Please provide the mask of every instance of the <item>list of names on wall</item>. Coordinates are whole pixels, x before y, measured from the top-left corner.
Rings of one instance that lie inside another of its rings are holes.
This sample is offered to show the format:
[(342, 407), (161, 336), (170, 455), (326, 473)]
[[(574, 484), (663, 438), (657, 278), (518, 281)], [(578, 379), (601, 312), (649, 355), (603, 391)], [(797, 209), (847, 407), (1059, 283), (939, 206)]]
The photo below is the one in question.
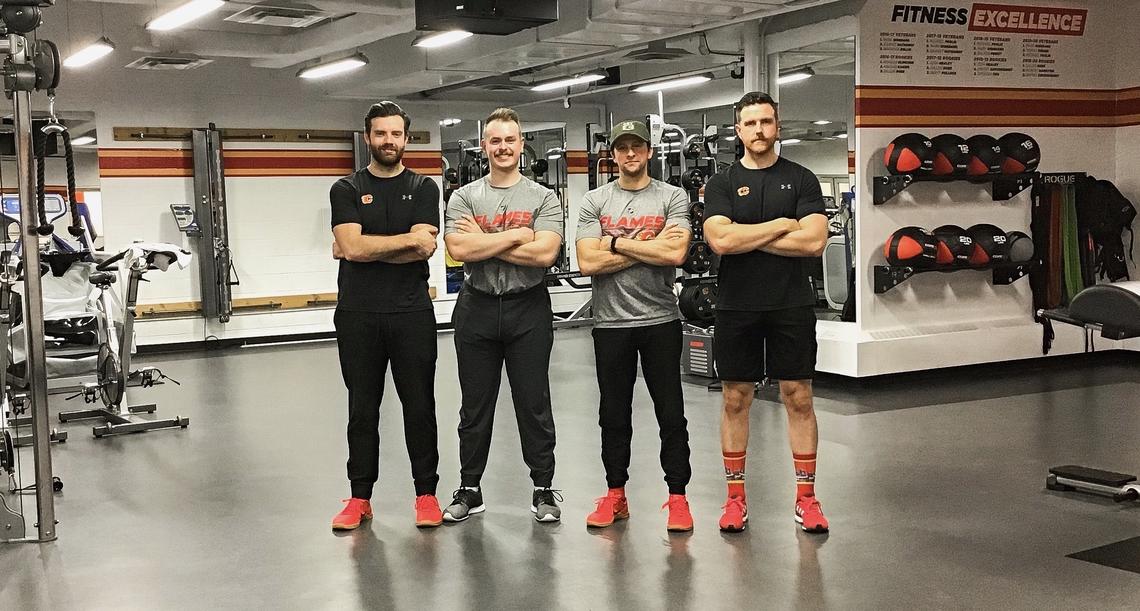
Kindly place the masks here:
[(936, 75), (953, 76), (958, 74), (965, 54), (964, 42), (966, 36), (959, 34), (937, 33), (928, 33), (925, 37), (925, 51), (926, 75)]
[(1056, 50), (1059, 40), (1054, 38), (1027, 38), (1022, 41), (1022, 76), (1033, 78), (1058, 78), (1060, 75), (1058, 71)]
[(963, 76), (1041, 79), (1054, 79), (1062, 76), (1058, 60), (1059, 39), (1046, 37), (1027, 37), (1023, 39), (997, 34), (924, 33), (920, 36), (907, 32), (885, 32), (880, 34), (879, 47), (879, 74), (902, 75), (922, 75), (940, 77), (959, 77)]
[(884, 32), (880, 34), (879, 49), (879, 69), (881, 74), (909, 74), (916, 64), (915, 51), (917, 34), (908, 32)]

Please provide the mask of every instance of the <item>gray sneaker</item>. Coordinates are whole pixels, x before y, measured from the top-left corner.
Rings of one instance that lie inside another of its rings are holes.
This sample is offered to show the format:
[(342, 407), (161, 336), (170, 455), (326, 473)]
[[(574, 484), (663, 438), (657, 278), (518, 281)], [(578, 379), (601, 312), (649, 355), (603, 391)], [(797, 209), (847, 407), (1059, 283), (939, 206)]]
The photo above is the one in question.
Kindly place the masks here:
[(443, 517), (444, 521), (453, 522), (458, 522), (466, 520), (470, 515), (480, 513), (485, 511), (485, 506), (481, 495), (481, 491), (476, 489), (460, 488), (454, 492), (452, 502), (443, 512)]
[(557, 503), (563, 500), (559, 490), (553, 490), (549, 488), (542, 488), (534, 491), (532, 498), (532, 505), (531, 510), (537, 522), (554, 522), (560, 520), (561, 511)]

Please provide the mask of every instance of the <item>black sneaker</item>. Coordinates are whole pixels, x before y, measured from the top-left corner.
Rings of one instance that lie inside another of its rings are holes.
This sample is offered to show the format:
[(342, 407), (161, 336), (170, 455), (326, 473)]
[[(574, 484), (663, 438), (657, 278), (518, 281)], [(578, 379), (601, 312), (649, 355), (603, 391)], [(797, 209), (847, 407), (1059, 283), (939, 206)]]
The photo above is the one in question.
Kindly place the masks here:
[(485, 506), (481, 495), (481, 491), (477, 489), (461, 488), (454, 491), (452, 503), (443, 511), (443, 517), (444, 521), (453, 522), (458, 522), (466, 520), (470, 515), (480, 513), (485, 511)]
[(555, 522), (560, 520), (560, 509), (557, 503), (563, 500), (559, 490), (553, 490), (549, 488), (542, 488), (534, 491), (532, 498), (532, 505), (531, 510), (535, 517), (536, 521), (543, 522)]

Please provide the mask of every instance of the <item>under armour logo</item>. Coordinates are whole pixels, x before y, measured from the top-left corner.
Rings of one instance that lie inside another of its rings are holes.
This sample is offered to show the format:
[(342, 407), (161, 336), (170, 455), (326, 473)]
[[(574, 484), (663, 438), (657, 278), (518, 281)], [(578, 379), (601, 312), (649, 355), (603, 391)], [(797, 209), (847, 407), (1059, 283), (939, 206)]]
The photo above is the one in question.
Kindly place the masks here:
[(405, 194), (407, 195), (402, 195), (402, 200), (408, 201), (412, 200), (413, 196), (409, 194)]
[(781, 190), (790, 190), (792, 189), (792, 185), (790, 184), (781, 184), (780, 187)]

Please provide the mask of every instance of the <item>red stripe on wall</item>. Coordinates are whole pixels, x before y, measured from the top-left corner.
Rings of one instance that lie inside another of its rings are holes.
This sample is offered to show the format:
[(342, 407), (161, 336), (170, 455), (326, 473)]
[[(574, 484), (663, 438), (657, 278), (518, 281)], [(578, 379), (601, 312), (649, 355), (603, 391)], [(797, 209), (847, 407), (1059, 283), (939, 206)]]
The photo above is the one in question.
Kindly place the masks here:
[[(351, 151), (339, 150), (254, 150), (233, 149), (222, 151), (226, 176), (244, 177), (299, 176), (344, 176), (354, 171), (354, 159)], [(99, 149), (100, 177), (185, 177), (193, 175), (192, 151), (177, 149)], [(442, 175), (442, 157), (439, 151), (417, 151), (405, 153), (404, 165), (425, 175)]]

